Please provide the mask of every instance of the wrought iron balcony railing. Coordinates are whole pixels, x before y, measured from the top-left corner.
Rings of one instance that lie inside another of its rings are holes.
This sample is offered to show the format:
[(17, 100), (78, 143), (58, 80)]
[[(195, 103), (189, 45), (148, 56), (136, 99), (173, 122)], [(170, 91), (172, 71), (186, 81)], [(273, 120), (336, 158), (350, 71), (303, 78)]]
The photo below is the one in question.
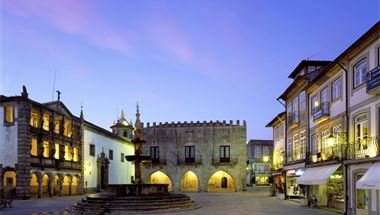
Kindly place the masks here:
[(294, 111), (296, 112), (288, 113), (287, 118), (287, 123), (290, 128), (294, 128), (298, 127), (300, 118), (299, 117), (299, 111)]
[(367, 78), (366, 83), (367, 81), (367, 86), (366, 90), (368, 94), (372, 95), (376, 95), (380, 94), (380, 66), (378, 66), (376, 67), (367, 73)]
[(329, 102), (322, 102), (319, 106), (315, 107), (314, 106), (312, 110), (313, 116), (313, 121), (317, 123), (319, 123), (329, 118), (330, 116), (330, 106)]
[(349, 144), (348, 149), (348, 159), (359, 159), (375, 157), (380, 155), (380, 149), (379, 144), (378, 137), (373, 137), (369, 138), (366, 138), (356, 142)]

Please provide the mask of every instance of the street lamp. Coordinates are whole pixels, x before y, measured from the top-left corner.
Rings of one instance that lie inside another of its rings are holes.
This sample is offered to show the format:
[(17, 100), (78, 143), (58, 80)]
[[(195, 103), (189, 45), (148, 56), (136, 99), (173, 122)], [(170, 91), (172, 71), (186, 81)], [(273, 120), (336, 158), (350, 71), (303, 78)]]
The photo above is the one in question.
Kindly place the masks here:
[(268, 162), (269, 160), (269, 156), (263, 156), (263, 160), (264, 162)]

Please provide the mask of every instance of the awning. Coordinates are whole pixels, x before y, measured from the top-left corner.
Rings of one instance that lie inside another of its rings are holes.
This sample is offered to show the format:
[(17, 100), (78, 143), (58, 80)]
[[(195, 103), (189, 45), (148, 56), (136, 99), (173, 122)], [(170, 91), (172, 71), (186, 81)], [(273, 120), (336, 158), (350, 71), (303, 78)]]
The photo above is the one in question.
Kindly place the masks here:
[(308, 185), (319, 185), (326, 184), (328, 178), (339, 168), (341, 164), (336, 164), (334, 165), (323, 166), (308, 168), (306, 168), (302, 176), (301, 176), (297, 179), (297, 183), (299, 184)]
[(370, 167), (365, 174), (361, 177), (359, 181), (356, 182), (356, 188), (359, 189), (375, 189), (380, 190), (380, 162), (378, 162), (370, 166)]

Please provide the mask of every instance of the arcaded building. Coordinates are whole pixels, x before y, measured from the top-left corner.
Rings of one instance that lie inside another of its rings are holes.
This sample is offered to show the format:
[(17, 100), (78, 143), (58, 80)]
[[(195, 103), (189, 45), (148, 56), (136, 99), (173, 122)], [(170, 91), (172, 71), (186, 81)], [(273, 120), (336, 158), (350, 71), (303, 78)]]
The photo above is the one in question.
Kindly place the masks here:
[(150, 125), (148, 122), (143, 129), (144, 138), (146, 142), (143, 148), (143, 153), (151, 156), (151, 162), (144, 164), (143, 178), (146, 183), (168, 183), (170, 191), (197, 192), (230, 192), (241, 191), (245, 189), (246, 149), (246, 124), (244, 120), (242, 124), (237, 120), (235, 124), (232, 120), (228, 122), (224, 121), (196, 122), (161, 123)]

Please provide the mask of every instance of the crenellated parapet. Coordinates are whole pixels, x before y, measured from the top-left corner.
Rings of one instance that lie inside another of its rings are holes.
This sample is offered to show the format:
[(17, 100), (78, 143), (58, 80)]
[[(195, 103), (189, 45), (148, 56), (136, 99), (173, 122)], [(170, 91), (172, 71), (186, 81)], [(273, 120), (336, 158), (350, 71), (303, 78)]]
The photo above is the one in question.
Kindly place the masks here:
[(145, 128), (160, 127), (165, 128), (186, 127), (207, 127), (211, 126), (216, 127), (221, 127), (232, 126), (237, 127), (235, 126), (242, 127), (246, 127), (246, 122), (244, 119), (241, 124), (240, 120), (232, 121), (234, 120), (229, 120), (228, 122), (225, 120), (220, 121), (218, 120), (214, 121), (210, 120), (212, 121), (189, 121), (191, 122), (186, 121), (180, 122), (181, 121), (175, 122), (152, 122), (142, 123), (142, 127)]

